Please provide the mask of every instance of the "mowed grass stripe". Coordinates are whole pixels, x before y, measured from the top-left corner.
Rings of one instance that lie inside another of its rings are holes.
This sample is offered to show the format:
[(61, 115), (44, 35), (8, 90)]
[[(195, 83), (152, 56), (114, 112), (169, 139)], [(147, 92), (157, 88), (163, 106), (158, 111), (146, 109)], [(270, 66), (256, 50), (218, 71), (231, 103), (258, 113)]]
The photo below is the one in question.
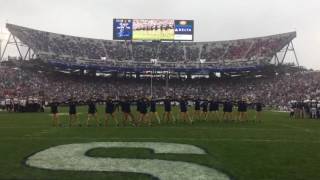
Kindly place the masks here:
[[(253, 179), (265, 180), (276, 179), (288, 179), (292, 180), (305, 179), (320, 179), (319, 169), (320, 165), (320, 121), (305, 119), (290, 120), (287, 113), (271, 112), (263, 112), (263, 123), (234, 123), (196, 122), (193, 126), (181, 123), (156, 125), (152, 127), (116, 127), (114, 122), (110, 120), (110, 127), (106, 128), (102, 127), (70, 127), (55, 128), (51, 127), (51, 119), (47, 109), (45, 113), (12, 113), (0, 112), (0, 179), (76, 179), (80, 180), (89, 179), (140, 179), (150, 179), (150, 176), (131, 173), (54, 171), (43, 170), (24, 166), (22, 161), (31, 154), (56, 145), (75, 143), (114, 141), (155, 142), (172, 142), (196, 145), (206, 150), (208, 154), (203, 156), (181, 155), (172, 155), (166, 154), (162, 155), (146, 154), (140, 153), (137, 157), (185, 161), (204, 165), (222, 170), (236, 179), (242, 180)], [(135, 158), (134, 152), (126, 154), (127, 150), (122, 150), (120, 154), (115, 152), (112, 157), (122, 157)], [(78, 108), (80, 115), (81, 122), (85, 123), (87, 108), (83, 106)], [(99, 119), (103, 120), (104, 107), (99, 105)], [(64, 126), (68, 125), (68, 116), (60, 116)], [(69, 109), (62, 107), (60, 111), (65, 114)], [(254, 112), (250, 111), (249, 116), (252, 121)], [(117, 113), (118, 120), (122, 120), (122, 115)], [(179, 108), (175, 107), (174, 112), (176, 116)], [(136, 107), (132, 107), (133, 112), (136, 116)], [(162, 114), (163, 109), (160, 105), (159, 114)], [(92, 120), (90, 125), (96, 124)], [(106, 158), (111, 151), (107, 151)]]
[[(285, 143), (309, 143), (316, 144), (320, 143), (320, 140), (318, 141), (301, 140), (301, 141), (297, 140), (279, 139), (252, 139), (244, 138), (246, 139), (237, 138), (239, 139), (229, 138), (216, 138), (212, 139), (200, 138), (152, 138), (97, 138), (91, 137), (93, 138), (79, 137), (58, 137), (54, 139), (57, 140), (82, 140), (103, 141), (124, 141), (122, 142), (131, 141), (142, 141), (140, 140), (147, 141), (145, 140), (150, 141), (149, 140), (158, 142), (161, 141), (165, 142), (166, 141), (173, 141), (177, 140), (182, 141), (213, 141), (211, 142), (218, 141), (223, 141), (244, 142), (256, 142)], [(0, 138), (0, 142), (2, 140), (6, 141), (10, 140), (23, 141), (44, 140), (49, 140), (53, 138), (47, 137), (35, 137), (31, 135), (23, 137), (10, 137)]]

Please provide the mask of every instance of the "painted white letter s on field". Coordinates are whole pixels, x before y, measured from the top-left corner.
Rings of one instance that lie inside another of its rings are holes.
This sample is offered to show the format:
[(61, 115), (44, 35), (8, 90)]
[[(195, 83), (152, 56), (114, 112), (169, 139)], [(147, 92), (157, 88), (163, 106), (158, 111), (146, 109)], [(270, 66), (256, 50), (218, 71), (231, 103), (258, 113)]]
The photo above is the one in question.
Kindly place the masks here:
[(162, 180), (174, 180), (178, 179), (189, 180), (228, 180), (229, 178), (227, 175), (212, 168), (188, 162), (151, 159), (129, 159), (125, 158), (89, 157), (84, 154), (91, 149), (98, 148), (145, 148), (150, 149), (157, 153), (186, 154), (206, 154), (204, 150), (192, 145), (171, 143), (147, 142), (91, 142), (93, 143), (73, 144), (61, 145), (50, 148), (37, 153), (26, 159), (26, 164), (30, 166), (46, 169), (55, 170), (86, 171), (126, 172), (149, 174)]

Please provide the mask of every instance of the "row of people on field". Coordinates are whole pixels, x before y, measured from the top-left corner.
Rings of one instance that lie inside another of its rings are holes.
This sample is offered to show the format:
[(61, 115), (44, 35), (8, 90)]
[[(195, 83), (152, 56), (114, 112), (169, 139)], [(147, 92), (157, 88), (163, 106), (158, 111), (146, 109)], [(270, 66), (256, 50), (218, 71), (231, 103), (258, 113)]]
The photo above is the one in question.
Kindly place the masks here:
[(44, 110), (44, 106), (45, 102), (40, 100), (40, 98), (34, 97), (23, 98), (19, 98), (15, 97), (16, 98), (6, 98), (2, 100), (0, 100), (0, 108), (7, 111), (8, 112), (43, 112)]
[[(261, 102), (250, 103), (243, 99), (236, 101), (229, 99), (222, 101), (215, 99), (206, 99), (182, 97), (178, 98), (174, 98), (169, 96), (163, 99), (156, 99), (143, 97), (141, 98), (135, 98), (126, 96), (119, 99), (115, 99), (109, 96), (106, 100), (96, 99), (93, 98), (86, 101), (76, 101), (72, 98), (63, 102), (53, 101), (49, 103), (53, 119), (53, 126), (59, 126), (58, 105), (69, 105), (69, 125), (72, 126), (78, 121), (77, 112), (77, 105), (88, 105), (88, 115), (86, 125), (89, 126), (89, 120), (94, 119), (97, 125), (101, 127), (101, 123), (97, 116), (97, 108), (96, 103), (105, 103), (105, 126), (107, 126), (109, 119), (113, 119), (118, 127), (119, 123), (115, 113), (118, 108), (123, 114), (123, 125), (125, 126), (129, 121), (133, 126), (138, 126), (143, 124), (150, 125), (155, 121), (159, 124), (162, 122), (168, 123), (177, 121), (177, 119), (172, 112), (172, 107), (173, 103), (178, 103), (180, 113), (179, 120), (192, 124), (194, 121), (201, 120), (208, 120), (208, 116), (211, 115), (217, 120), (232, 121), (232, 120), (243, 121), (248, 121), (247, 113), (249, 105), (255, 107), (256, 111), (255, 120), (261, 121), (260, 115), (263, 105)], [(160, 117), (157, 110), (157, 104), (163, 104), (164, 112), (161, 118)], [(139, 115), (137, 118), (133, 115), (131, 107), (132, 105), (136, 106)], [(192, 114), (189, 114), (189, 107), (191, 101), (194, 105), (194, 110)], [(222, 116), (220, 113), (220, 105), (222, 105)], [(236, 105), (238, 113), (233, 109)]]
[(299, 101), (293, 100), (289, 102), (290, 108), (290, 118), (303, 119), (305, 118), (318, 119), (320, 118), (320, 101), (313, 100), (309, 100)]

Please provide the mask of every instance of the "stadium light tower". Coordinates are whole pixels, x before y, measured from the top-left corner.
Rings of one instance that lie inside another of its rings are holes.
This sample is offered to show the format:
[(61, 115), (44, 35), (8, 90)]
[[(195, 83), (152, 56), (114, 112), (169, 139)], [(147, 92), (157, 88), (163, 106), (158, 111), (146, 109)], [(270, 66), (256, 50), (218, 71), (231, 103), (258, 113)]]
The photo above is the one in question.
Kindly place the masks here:
[(0, 63), (2, 60), (2, 39), (0, 37)]
[(200, 64), (199, 67), (201, 70), (203, 67), (203, 65), (206, 61), (206, 59), (199, 59)]
[[(153, 97), (153, 80), (154, 68), (152, 68), (151, 75), (150, 90), (151, 97)], [(156, 59), (150, 59), (150, 61), (153, 65), (153, 67), (157, 64), (158, 60)]]
[(2, 45), (3, 39), (2, 38), (3, 34), (2, 29), (1, 27), (0, 36), (0, 63), (2, 60)]
[(3, 55), (4, 51), (3, 53), (2, 43), (5, 42), (6, 38), (7, 40), (7, 35), (9, 35), (5, 32), (4, 32), (2, 27), (0, 27), (0, 63), (3, 59)]

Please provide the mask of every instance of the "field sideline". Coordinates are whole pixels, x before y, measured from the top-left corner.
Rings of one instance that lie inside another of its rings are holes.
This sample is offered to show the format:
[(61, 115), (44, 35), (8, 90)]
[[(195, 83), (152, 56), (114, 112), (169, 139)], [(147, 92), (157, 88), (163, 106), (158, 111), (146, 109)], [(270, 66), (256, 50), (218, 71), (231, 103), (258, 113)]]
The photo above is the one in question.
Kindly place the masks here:
[[(91, 121), (92, 127), (65, 127), (57, 128), (51, 127), (51, 117), (46, 109), (46, 113), (14, 113), (0, 112), (0, 179), (110, 179), (152, 179), (150, 175), (132, 173), (106, 172), (54, 171), (25, 166), (24, 160), (32, 154), (57, 145), (76, 143), (97, 142), (165, 142), (177, 143), (194, 145), (203, 149), (208, 153), (206, 155), (168, 154), (155, 154), (144, 148), (113, 148), (109, 149), (97, 148), (90, 151), (90, 156), (101, 157), (155, 159), (190, 162), (214, 168), (226, 173), (231, 179), (249, 180), (254, 179), (287, 179), (291, 180), (298, 179), (320, 179), (319, 167), (320, 163), (320, 121), (305, 119), (289, 120), (288, 113), (270, 112), (263, 112), (263, 123), (250, 122), (244, 123), (204, 122), (196, 122), (192, 125), (181, 123), (156, 125), (152, 127), (116, 127), (113, 121), (110, 121), (110, 127), (95, 127), (95, 122)], [(80, 119), (85, 123), (87, 107), (79, 107)], [(103, 107), (99, 106), (98, 113), (101, 120), (103, 119)], [(60, 116), (62, 123), (67, 126), (67, 116)], [(60, 108), (61, 113), (66, 113), (68, 108)], [(253, 112), (250, 112), (249, 117), (253, 118)], [(175, 113), (179, 110), (174, 108)]]

